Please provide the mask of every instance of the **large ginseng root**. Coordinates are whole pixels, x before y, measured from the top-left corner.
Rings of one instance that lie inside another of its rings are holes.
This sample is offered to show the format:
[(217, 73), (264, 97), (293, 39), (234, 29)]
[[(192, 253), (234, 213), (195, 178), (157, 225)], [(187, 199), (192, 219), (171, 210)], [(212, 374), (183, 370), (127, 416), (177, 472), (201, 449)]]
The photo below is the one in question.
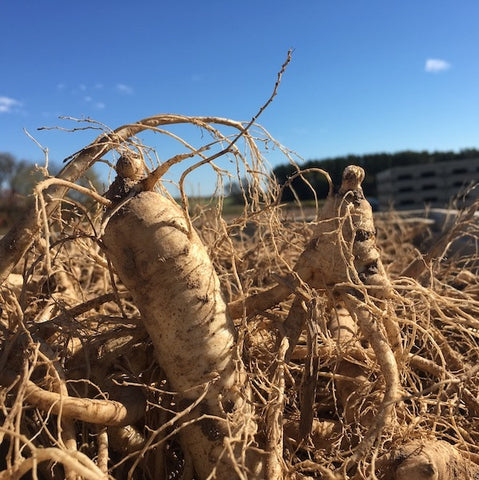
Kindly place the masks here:
[(180, 409), (199, 403), (189, 414), (183, 417), (185, 423), (181, 428), (182, 443), (190, 452), (198, 478), (230, 479), (239, 477), (262, 478), (260, 457), (247, 448), (256, 431), (252, 408), (248, 400), (248, 387), (235, 351), (235, 328), (227, 313), (218, 278), (208, 255), (196, 232), (190, 228), (183, 212), (175, 203), (155, 192), (144, 191), (127, 200), (120, 208), (110, 214), (103, 236), (105, 251), (119, 277), (131, 293), (154, 345), (158, 362), (166, 374), (171, 386), (180, 395)]
[[(325, 289), (341, 294), (347, 292), (363, 298), (367, 295), (376, 298), (386, 298), (391, 295), (392, 289), (389, 279), (385, 272), (376, 243), (376, 233), (371, 206), (364, 196), (361, 186), (365, 173), (361, 167), (351, 165), (344, 170), (342, 184), (336, 193), (330, 192), (321, 211), (312, 239), (299, 258), (294, 269), (301, 280), (313, 288), (321, 290)], [(285, 330), (290, 339), (291, 349), (293, 349), (304, 326), (305, 311), (301, 307), (301, 299), (295, 299), (285, 324)], [(387, 326), (389, 336), (394, 348), (399, 348), (399, 334), (396, 326), (389, 322)]]
[[(339, 290), (344, 287), (356, 287), (375, 298), (388, 298), (392, 291), (390, 281), (385, 272), (376, 243), (376, 233), (371, 206), (363, 194), (361, 184), (364, 179), (365, 173), (361, 167), (350, 165), (344, 171), (341, 185), (337, 192), (330, 191), (320, 214), (311, 239), (294, 267), (294, 272), (300, 280), (315, 289)], [(275, 305), (291, 294), (291, 289), (286, 283), (277, 285), (269, 290), (230, 303), (229, 309), (233, 319), (257, 311), (262, 311)], [(293, 349), (304, 326), (305, 312), (301, 305), (301, 299), (296, 299), (291, 308), (289, 317), (285, 324), (286, 332), (290, 340), (290, 349)], [(398, 333), (393, 326), (388, 325), (392, 343), (397, 348)]]
[[(400, 396), (400, 386), (399, 373), (394, 353), (400, 351), (400, 333), (396, 323), (387, 317), (385, 298), (391, 297), (393, 293), (390, 281), (385, 272), (376, 243), (376, 233), (371, 206), (364, 196), (361, 185), (365, 175), (364, 170), (360, 167), (351, 165), (344, 170), (341, 186), (337, 192), (329, 194), (321, 213), (313, 238), (298, 260), (295, 270), (301, 280), (316, 289), (329, 291), (336, 303), (344, 306), (373, 350), (384, 379), (385, 389), (382, 403), (378, 408), (375, 420), (345, 466), (352, 465), (365, 456), (386, 427), (392, 423), (394, 416), (396, 403)], [(283, 330), (290, 339), (291, 352), (305, 324), (305, 312), (300, 299), (296, 297), (283, 326)]]
[(385, 272), (376, 243), (376, 229), (374, 223), (371, 206), (364, 196), (361, 186), (365, 173), (361, 167), (350, 165), (344, 171), (341, 185), (338, 192), (329, 194), (321, 211), (313, 237), (308, 246), (298, 260), (295, 270), (304, 281), (314, 288), (332, 287), (343, 284), (352, 284), (360, 286), (366, 286), (370, 294), (376, 297), (386, 297), (390, 295), (391, 289), (390, 282)]

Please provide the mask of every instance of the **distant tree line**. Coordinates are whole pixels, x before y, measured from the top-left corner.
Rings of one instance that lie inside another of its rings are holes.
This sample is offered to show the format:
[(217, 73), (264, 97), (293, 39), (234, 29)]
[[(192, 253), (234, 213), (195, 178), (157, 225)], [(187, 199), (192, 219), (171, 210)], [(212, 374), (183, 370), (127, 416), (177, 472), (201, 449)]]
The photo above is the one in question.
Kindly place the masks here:
[[(19, 160), (11, 154), (6, 152), (0, 152), (0, 234), (12, 225), (24, 211), (29, 200), (29, 195), (33, 193), (34, 186), (44, 178), (42, 172), (33, 163), (26, 160)], [(101, 192), (101, 183), (95, 170), (90, 169), (87, 176), (79, 182), (85, 186), (93, 185)], [(73, 191), (69, 193), (70, 200), (81, 202), (85, 201), (85, 197)], [(58, 169), (55, 165), (51, 166), (52, 174), (56, 174)]]
[(9, 153), (4, 152), (0, 152), (0, 190), (2, 199), (8, 198), (12, 198), (16, 195), (26, 195), (31, 193), (35, 184), (40, 180), (42, 176), (32, 163), (25, 160), (17, 160), (14, 156)]
[(42, 178), (42, 174), (32, 163), (25, 160), (19, 160), (9, 153), (4, 152), (0, 152), (0, 234), (4, 232), (22, 213), (26, 206), (26, 196), (32, 192), (35, 184)]
[[(363, 167), (366, 172), (366, 177), (363, 183), (363, 189), (367, 197), (377, 197), (376, 175), (382, 171), (394, 167), (420, 164), (462, 160), (472, 158), (479, 158), (479, 150), (471, 148), (457, 152), (451, 151), (436, 152), (422, 151), (402, 151), (394, 153), (380, 153), (360, 155), (349, 155), (340, 157), (310, 160), (301, 165), (301, 170), (319, 168), (329, 173), (335, 185), (340, 183), (342, 172), (347, 165), (354, 164)], [(319, 198), (325, 198), (328, 192), (328, 184), (323, 174), (319, 172), (306, 173), (303, 178), (297, 177), (291, 181), (291, 187), (284, 190), (282, 200), (287, 202), (294, 199), (293, 189), (299, 199), (304, 200), (314, 199), (313, 188)], [(275, 167), (273, 172), (280, 185), (284, 185), (298, 171), (292, 164), (286, 164)]]

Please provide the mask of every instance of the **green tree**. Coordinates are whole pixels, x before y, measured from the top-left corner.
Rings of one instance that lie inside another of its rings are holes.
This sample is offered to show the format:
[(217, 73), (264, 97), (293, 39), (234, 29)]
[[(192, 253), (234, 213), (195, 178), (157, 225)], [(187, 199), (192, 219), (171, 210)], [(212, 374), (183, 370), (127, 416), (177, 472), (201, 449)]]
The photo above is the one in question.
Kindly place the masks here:
[(11, 154), (7, 153), (0, 152), (0, 190), (2, 190), (9, 187), (6, 186), (10, 184), (11, 177), (14, 170), (15, 165), (16, 161), (15, 159)]
[(8, 153), (0, 152), (0, 189), (4, 197), (9, 196), (13, 197), (15, 194), (26, 195), (32, 193), (35, 184), (42, 179), (42, 173), (32, 164), (24, 160), (18, 160), (12, 155)]
[(43, 174), (33, 165), (25, 160), (21, 160), (16, 164), (10, 180), (10, 189), (13, 194), (19, 194), (25, 196), (32, 193), (35, 185), (43, 179)]

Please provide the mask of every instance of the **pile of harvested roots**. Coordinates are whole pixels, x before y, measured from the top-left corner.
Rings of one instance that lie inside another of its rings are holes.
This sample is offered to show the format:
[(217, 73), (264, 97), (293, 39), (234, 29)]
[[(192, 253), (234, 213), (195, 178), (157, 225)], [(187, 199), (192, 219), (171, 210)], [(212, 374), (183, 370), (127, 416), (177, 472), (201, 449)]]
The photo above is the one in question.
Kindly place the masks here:
[[(472, 247), (479, 234), (474, 205), (457, 216), (454, 227), (430, 241), (426, 252), (414, 242), (428, 229), (391, 214), (376, 221), (361, 188), (364, 170), (356, 165), (345, 169), (341, 185), (331, 185), (329, 196), (309, 219), (299, 204), (288, 209), (281, 202), (282, 190), (269, 174), (258, 145), (274, 142), (260, 127), (219, 118), (161, 115), (105, 133), (71, 158), (62, 173), (37, 185), (29, 212), (0, 241), (1, 314), (0, 389), (0, 478), (75, 479), (327, 479), (436, 480), (479, 478), (479, 298), (478, 253), (450, 249), (459, 238), (467, 238)], [(244, 195), (244, 210), (235, 217), (224, 215), (221, 193), (209, 205), (190, 207), (183, 186), (186, 174), (207, 163), (220, 175), (225, 171), (214, 162), (225, 157), (234, 163)], [(136, 136), (147, 129), (164, 135), (168, 124), (192, 124), (214, 138), (210, 144), (198, 148), (179, 138), (185, 153), (149, 167), (148, 159), (157, 158)], [(116, 177), (105, 194), (74, 184), (96, 162), (112, 151), (116, 152)], [(185, 168), (179, 181), (180, 201), (174, 201), (162, 183), (171, 166), (194, 159), (198, 162)], [(80, 203), (65, 196), (70, 188), (88, 196), (88, 202)], [(292, 162), (290, 154), (275, 144)]]

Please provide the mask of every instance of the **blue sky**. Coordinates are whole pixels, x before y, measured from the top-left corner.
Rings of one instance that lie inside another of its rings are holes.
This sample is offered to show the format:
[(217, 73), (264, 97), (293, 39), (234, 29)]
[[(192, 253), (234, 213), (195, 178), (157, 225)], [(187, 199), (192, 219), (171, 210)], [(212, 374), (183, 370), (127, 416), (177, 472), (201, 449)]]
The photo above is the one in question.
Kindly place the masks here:
[[(59, 161), (96, 138), (95, 131), (72, 134), (61, 131), (36, 131), (41, 126), (72, 127), (71, 123), (60, 120), (59, 116), (94, 119), (112, 128), (158, 113), (219, 116), (248, 121), (271, 94), (277, 73), (290, 47), (295, 51), (275, 99), (258, 121), (280, 142), (306, 159), (407, 149), (452, 150), (479, 146), (479, 63), (477, 55), (479, 44), (479, 2), (475, 0), (370, 0), (301, 0), (185, 1), (64, 1), (1, 1), (2, 37), (0, 44), (0, 151), (9, 152), (18, 158), (41, 162), (44, 155), (22, 130), (27, 129), (49, 152), (51, 161)], [(213, 178), (204, 171), (192, 179), (192, 188), (200, 185), (204, 194), (212, 190)], [(285, 162), (278, 156), (270, 162)]]

